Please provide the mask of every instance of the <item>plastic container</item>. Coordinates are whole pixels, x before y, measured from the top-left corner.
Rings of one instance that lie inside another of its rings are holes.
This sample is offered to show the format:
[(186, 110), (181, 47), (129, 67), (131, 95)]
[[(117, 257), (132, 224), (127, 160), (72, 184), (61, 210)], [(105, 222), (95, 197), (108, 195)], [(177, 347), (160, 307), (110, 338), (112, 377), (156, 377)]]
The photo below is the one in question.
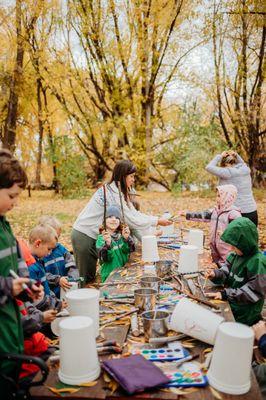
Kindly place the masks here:
[(92, 318), (81, 316), (74, 317), (69, 317), (59, 323), (60, 330), (60, 368), (58, 374), (60, 380), (64, 383), (71, 385), (78, 385), (87, 382), (93, 381), (99, 377), (100, 373), (100, 367), (97, 353), (93, 322)]
[(157, 241), (156, 236), (150, 235), (146, 236), (143, 236), (142, 239), (142, 260), (145, 262), (154, 262), (159, 261), (160, 258), (159, 257)]
[(197, 272), (198, 270), (198, 247), (190, 245), (182, 245), (180, 248), (178, 270), (179, 273), (186, 273)]
[(71, 286), (71, 288), (66, 290), (65, 289), (61, 287), (60, 290), (60, 300), (66, 300), (66, 293), (67, 293), (72, 290), (77, 290), (79, 287), (79, 283), (77, 282), (69, 282), (69, 283)]
[(202, 341), (214, 345), (216, 336), (219, 325), (224, 321), (224, 318), (191, 301), (186, 298), (182, 298), (175, 307), (170, 322), (170, 329), (186, 334), (192, 337)]
[(95, 335), (96, 338), (99, 334), (99, 291), (95, 289), (84, 288), (82, 289), (70, 291), (66, 294), (66, 299), (68, 303), (68, 309), (71, 316), (86, 316), (92, 318), (94, 323)]
[(188, 245), (190, 245), (198, 247), (199, 251), (199, 255), (203, 253), (204, 237), (204, 233), (202, 230), (198, 229), (191, 229), (189, 230), (188, 239)]
[(227, 394), (240, 395), (248, 392), (251, 386), (251, 382), (250, 378), (254, 335), (253, 330), (249, 327), (240, 323), (230, 322), (225, 322), (220, 325), (218, 330), (210, 366), (207, 376), (210, 384), (216, 389)]

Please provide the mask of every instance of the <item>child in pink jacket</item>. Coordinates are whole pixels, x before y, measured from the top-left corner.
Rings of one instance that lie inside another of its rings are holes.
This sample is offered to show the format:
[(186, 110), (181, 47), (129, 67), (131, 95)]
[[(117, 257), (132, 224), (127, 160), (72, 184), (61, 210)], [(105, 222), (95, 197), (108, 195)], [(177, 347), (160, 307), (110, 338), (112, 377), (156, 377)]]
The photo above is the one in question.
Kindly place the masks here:
[(210, 248), (213, 262), (220, 266), (224, 263), (228, 254), (231, 250), (231, 246), (220, 239), (223, 232), (231, 221), (241, 216), (240, 209), (233, 205), (237, 196), (237, 190), (234, 185), (228, 184), (229, 185), (217, 186), (217, 192), (216, 205), (213, 209), (200, 212), (187, 212), (185, 215), (187, 220), (200, 220), (206, 222), (210, 222)]

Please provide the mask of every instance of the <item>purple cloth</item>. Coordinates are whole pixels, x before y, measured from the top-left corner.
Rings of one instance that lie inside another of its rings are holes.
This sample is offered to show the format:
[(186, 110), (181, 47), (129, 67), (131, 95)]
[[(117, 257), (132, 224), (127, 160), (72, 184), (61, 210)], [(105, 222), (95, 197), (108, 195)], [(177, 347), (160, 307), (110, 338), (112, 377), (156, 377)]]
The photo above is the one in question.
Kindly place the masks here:
[(133, 355), (126, 358), (115, 359), (109, 360), (103, 362), (103, 368), (125, 389), (128, 394), (132, 394), (138, 392), (168, 383), (169, 379), (163, 374), (161, 370), (157, 367), (150, 361), (146, 360), (143, 356), (139, 355)]

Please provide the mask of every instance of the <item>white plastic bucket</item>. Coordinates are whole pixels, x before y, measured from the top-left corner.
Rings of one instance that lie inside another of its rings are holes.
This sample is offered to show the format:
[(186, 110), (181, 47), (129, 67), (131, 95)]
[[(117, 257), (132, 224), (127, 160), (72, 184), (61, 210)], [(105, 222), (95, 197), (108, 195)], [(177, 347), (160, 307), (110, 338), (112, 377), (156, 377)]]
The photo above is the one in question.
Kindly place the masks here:
[(143, 236), (142, 239), (142, 260), (145, 262), (154, 262), (159, 261), (160, 258), (159, 257), (157, 241), (156, 236), (150, 235), (146, 236)]
[(254, 335), (253, 330), (249, 327), (240, 323), (230, 322), (225, 322), (220, 325), (218, 330), (210, 366), (207, 375), (211, 386), (220, 391), (229, 394), (236, 395), (240, 395), (248, 392), (250, 388), (251, 384), (250, 378)]
[(199, 251), (198, 247), (190, 245), (182, 245), (180, 248), (178, 270), (179, 273), (184, 273), (197, 272), (198, 270), (198, 251)]
[(215, 341), (216, 336), (219, 325), (224, 321), (224, 318), (191, 301), (186, 298), (182, 298), (175, 307), (170, 322), (170, 329), (180, 332), (184, 333), (192, 337), (202, 341), (213, 345)]
[(60, 380), (64, 383), (72, 385), (78, 385), (83, 383), (92, 381), (98, 378), (100, 374), (100, 367), (97, 354), (93, 323), (92, 319), (88, 317), (78, 316), (74, 317), (70, 317), (60, 322), (60, 368), (58, 374)]
[(77, 282), (70, 282), (68, 283), (72, 286), (71, 287), (70, 289), (66, 289), (65, 291), (65, 289), (61, 287), (60, 290), (60, 298), (61, 300), (65, 300), (66, 298), (66, 293), (72, 290), (77, 290), (79, 287), (79, 283)]
[(68, 309), (71, 316), (86, 316), (91, 317), (94, 323), (95, 333), (96, 338), (99, 334), (99, 291), (95, 289), (84, 288), (81, 289), (70, 291), (66, 294), (66, 299), (68, 303)]
[(199, 254), (202, 254), (203, 252), (204, 237), (204, 233), (202, 230), (198, 229), (191, 229), (189, 230), (188, 239), (188, 245), (197, 246), (199, 250)]

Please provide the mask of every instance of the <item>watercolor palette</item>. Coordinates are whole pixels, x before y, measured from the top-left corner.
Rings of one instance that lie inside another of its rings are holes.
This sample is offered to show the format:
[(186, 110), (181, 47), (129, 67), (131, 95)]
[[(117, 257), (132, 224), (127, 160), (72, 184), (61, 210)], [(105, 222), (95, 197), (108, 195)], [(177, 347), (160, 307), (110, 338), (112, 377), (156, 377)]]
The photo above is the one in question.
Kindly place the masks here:
[(169, 348), (167, 347), (163, 348), (135, 349), (131, 352), (134, 354), (138, 354), (141, 355), (145, 358), (150, 361), (169, 361), (180, 360), (188, 356), (189, 352), (180, 345), (178, 344), (173, 348)]
[(164, 386), (169, 387), (205, 387), (208, 383), (207, 377), (204, 375), (197, 364), (191, 362), (187, 362), (179, 366), (175, 366), (174, 362), (170, 363), (169, 362), (165, 363), (158, 363), (156, 364), (162, 371), (170, 380), (170, 382)]

